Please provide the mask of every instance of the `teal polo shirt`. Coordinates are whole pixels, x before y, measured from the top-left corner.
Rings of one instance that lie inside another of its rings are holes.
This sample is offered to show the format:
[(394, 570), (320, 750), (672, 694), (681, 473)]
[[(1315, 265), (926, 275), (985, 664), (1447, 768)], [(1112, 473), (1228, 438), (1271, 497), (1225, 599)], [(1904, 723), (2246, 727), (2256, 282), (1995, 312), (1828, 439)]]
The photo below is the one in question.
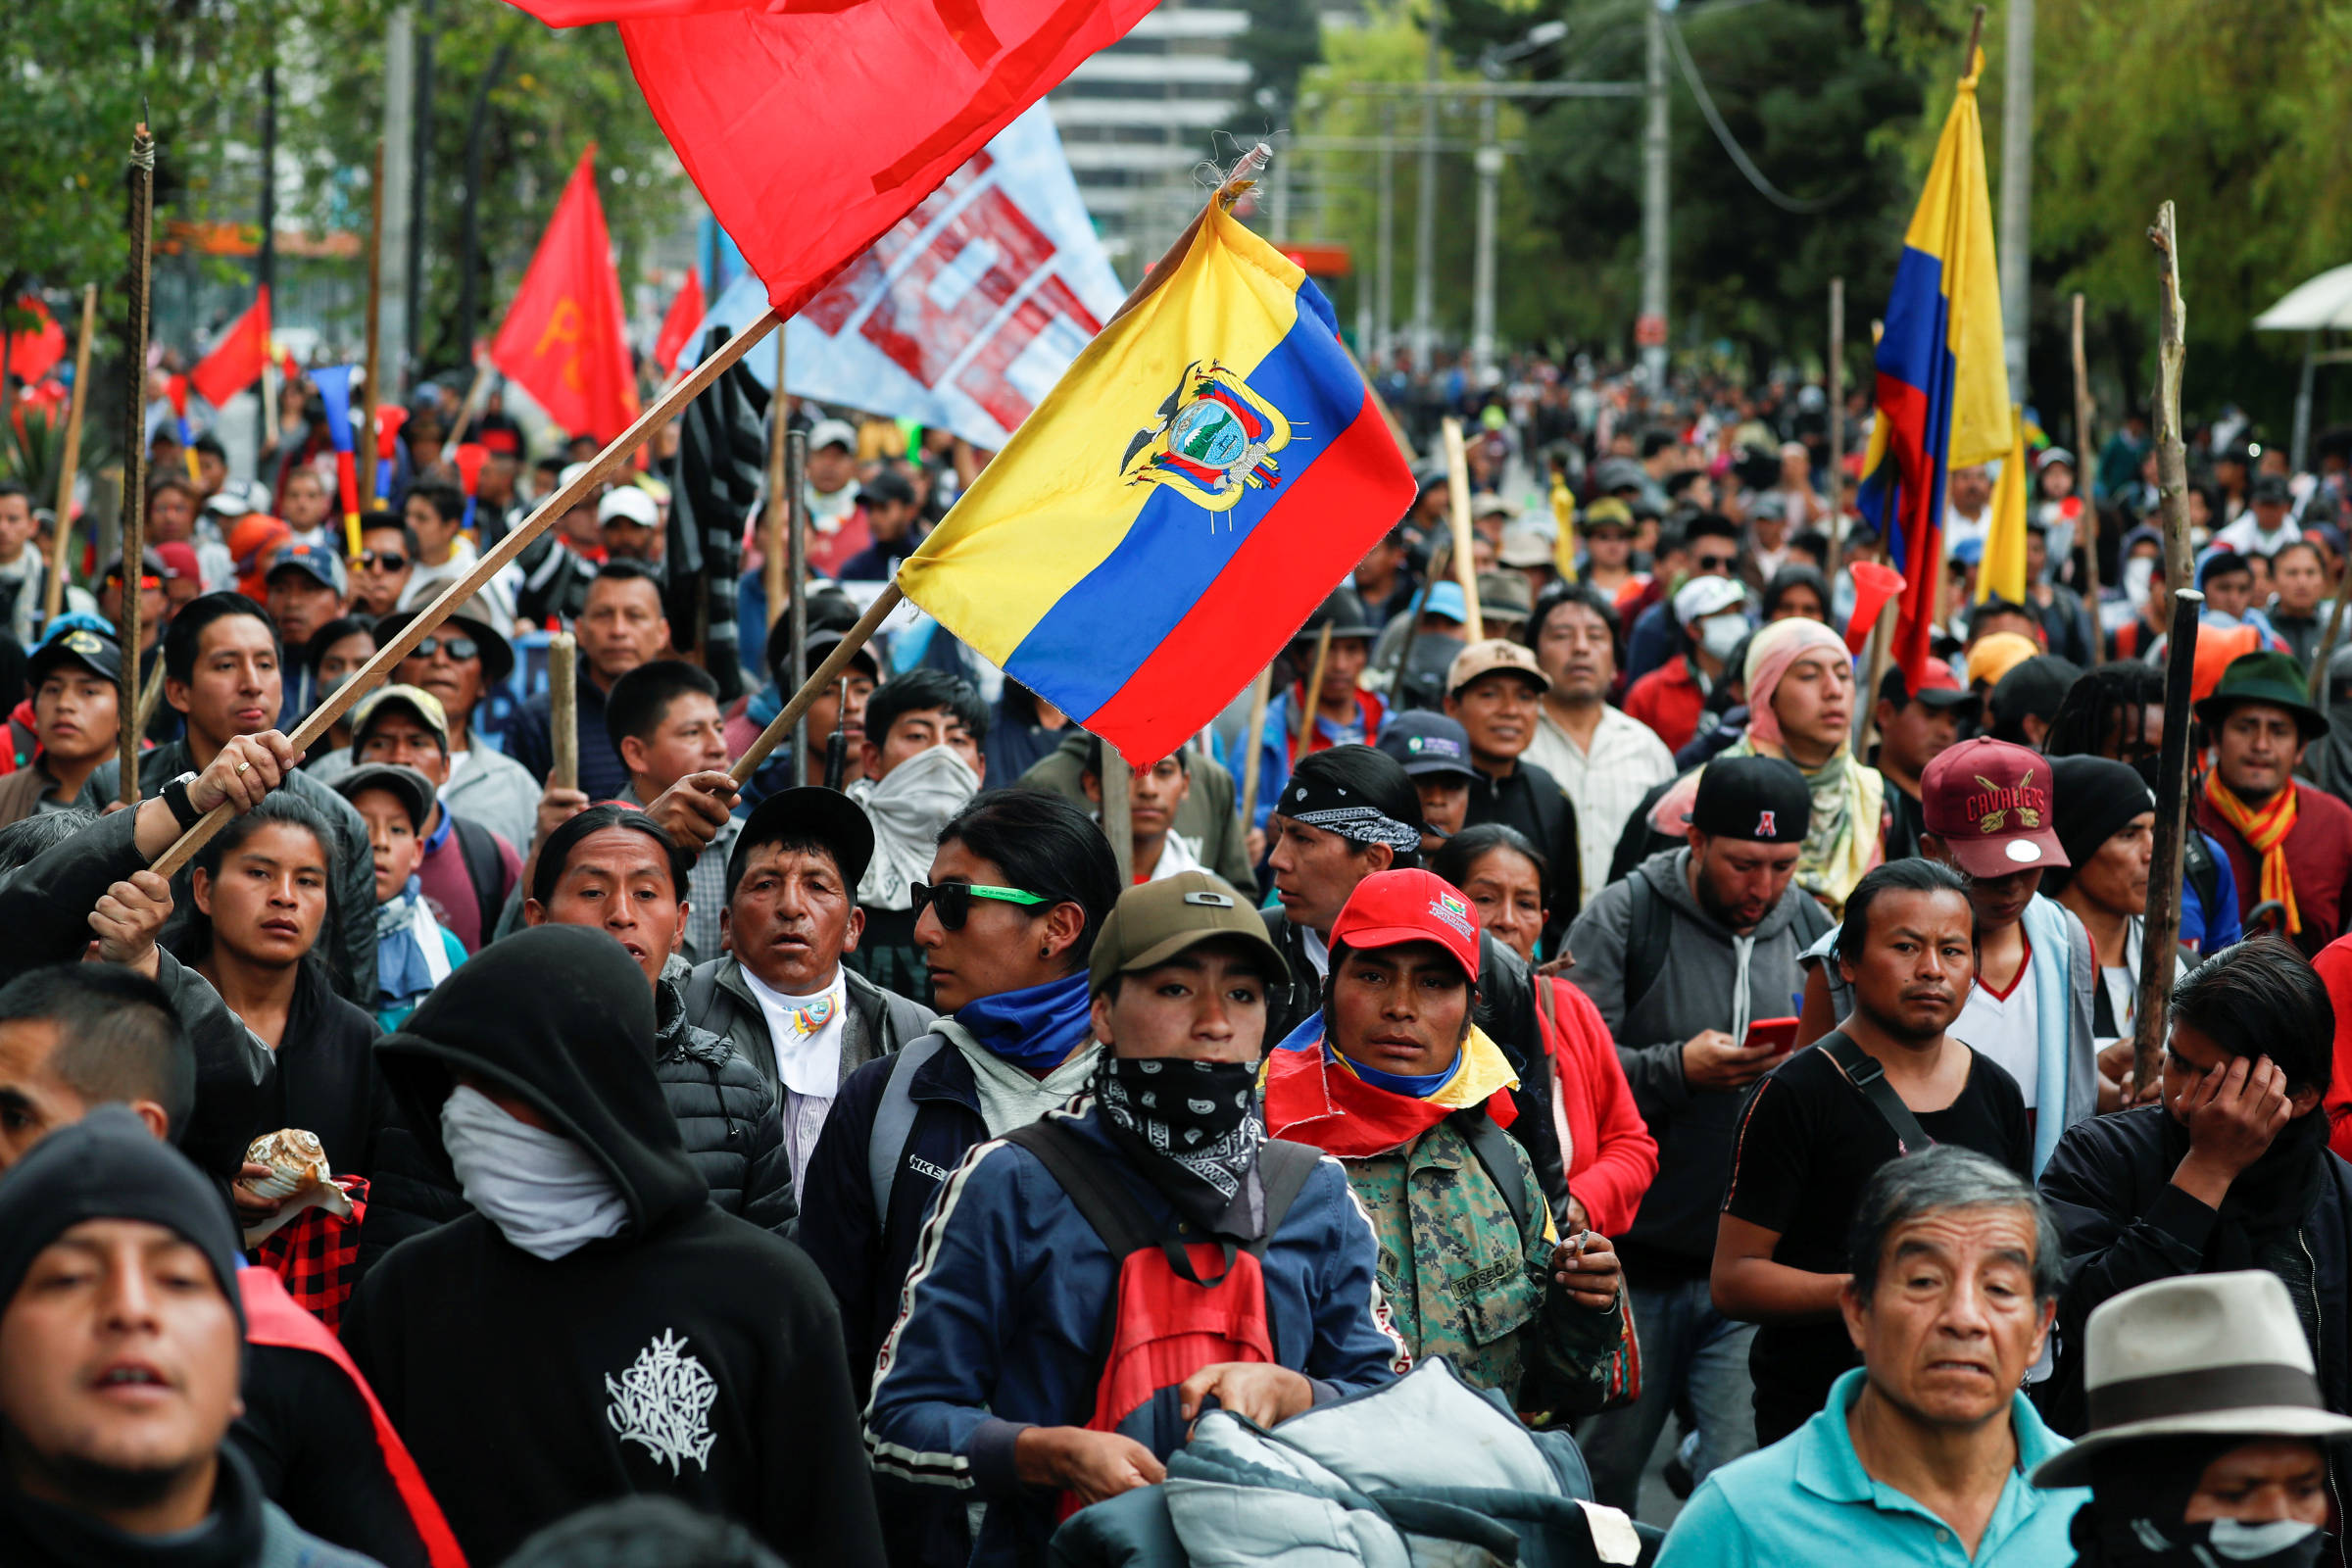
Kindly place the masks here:
[(1845, 1417), (1867, 1374), (1859, 1367), (1840, 1376), (1824, 1408), (1788, 1438), (1710, 1474), (1676, 1519), (1656, 1568), (1746, 1568), (1831, 1560), (1832, 1554), (1852, 1563), (1932, 1565), (1936, 1568), (2044, 1568), (2073, 1561), (2069, 1534), (2073, 1516), (2089, 1497), (2089, 1489), (2035, 1489), (2026, 1478), (2039, 1462), (2070, 1446), (2048, 1428), (2023, 1395), (2013, 1396), (2011, 1415), (2020, 1452), (1973, 1560), (1951, 1528), (1915, 1500), (1868, 1476), (1854, 1450)]

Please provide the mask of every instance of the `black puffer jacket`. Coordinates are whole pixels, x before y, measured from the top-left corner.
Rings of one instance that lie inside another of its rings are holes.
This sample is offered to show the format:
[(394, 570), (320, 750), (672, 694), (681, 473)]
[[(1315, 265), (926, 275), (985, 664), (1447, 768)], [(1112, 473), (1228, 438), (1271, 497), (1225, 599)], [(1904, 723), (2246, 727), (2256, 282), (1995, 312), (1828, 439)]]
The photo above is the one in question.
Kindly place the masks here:
[(687, 1022), (683, 993), (674, 968), (656, 986), (658, 1078), (686, 1149), (717, 1206), (780, 1236), (789, 1236), (797, 1223), (797, 1211), (776, 1099), (765, 1078), (722, 1037)]

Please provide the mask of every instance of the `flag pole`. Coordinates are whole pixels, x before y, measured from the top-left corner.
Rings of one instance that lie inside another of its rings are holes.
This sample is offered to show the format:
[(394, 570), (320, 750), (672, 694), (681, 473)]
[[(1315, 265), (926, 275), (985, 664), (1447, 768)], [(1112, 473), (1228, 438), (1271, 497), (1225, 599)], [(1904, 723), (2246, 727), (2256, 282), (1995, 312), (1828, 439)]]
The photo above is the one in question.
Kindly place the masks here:
[(576, 717), (576, 637), (570, 632), (554, 633), (549, 646), (551, 769), (549, 781), (550, 789), (577, 790), (578, 736)]
[(1828, 532), (1828, 559), (1825, 576), (1834, 589), (1845, 550), (1846, 524), (1842, 504), (1842, 479), (1844, 449), (1843, 397), (1844, 308), (1842, 276), (1830, 279), (1828, 356), (1826, 370), (1826, 395), (1828, 406), (1828, 473), (1832, 515)]
[(1442, 425), (1449, 497), (1449, 515), (1454, 572), (1464, 594), (1466, 643), (1476, 643), (1484, 640), (1483, 618), (1477, 595), (1466, 455), (1460, 419), (1448, 416)]
[(1260, 671), (1252, 683), (1244, 760), (1242, 791), (1240, 805), (1242, 825), (1246, 834), (1252, 829), (1262, 768), (1262, 738), (1269, 702), (1272, 670), (1270, 665)]
[(2188, 744), (2194, 653), (2203, 597), (2172, 572), (2173, 556), (2186, 557), (2189, 527), (2185, 453), (2180, 420), (2180, 394), (2185, 349), (2185, 308), (2180, 293), (2175, 207), (2164, 201), (2148, 236), (2158, 255), (2160, 273), (2158, 363), (2154, 432), (2166, 546), (2171, 629), (2165, 698), (2167, 729), (2161, 746), (2156, 809), (2133, 1041), (2134, 1096), (2145, 1095), (2156, 1082), (2167, 1030), (2173, 953), (2180, 917), (2181, 868), (2191, 757)]
[[(543, 500), (524, 520), (480, 557), (471, 570), (452, 583), (306, 717), (289, 738), (296, 749), (306, 752), (319, 741), (367, 692), (375, 688), (455, 612), (479, 591), (556, 521), (622, 468), (653, 432), (680, 412), (781, 322), (771, 305), (648, 408), (583, 466), (583, 470)], [(224, 802), (182, 834), (153, 865), (167, 877), (178, 871), (229, 819), (234, 810)], [(897, 603), (895, 586), (882, 598)]]
[(1105, 740), (1101, 742), (1102, 762), (1097, 778), (1101, 797), (1100, 824), (1112, 852), (1121, 890), (1132, 884), (1134, 877), (1132, 824), (1131, 770), (1124, 757), (1115, 746)]
[(1294, 760), (1306, 750), (1312, 750), (1313, 727), (1319, 718), (1319, 696), (1321, 683), (1326, 670), (1333, 638), (1333, 621), (1327, 618), (1318, 633), (1315, 654), (1306, 685), (1302, 689), (1302, 713), (1298, 715), (1299, 731), (1298, 749), (1291, 752)]
[(787, 508), (786, 446), (788, 400), (785, 392), (788, 330), (777, 332), (775, 347), (775, 368), (768, 453), (768, 504), (762, 529), (762, 583), (764, 592), (766, 628), (770, 634), (785, 612), (785, 595), (788, 584), (786, 554)]
[(2096, 625), (2100, 591), (2098, 545), (2100, 522), (2087, 480), (2091, 470), (2093, 401), (2086, 367), (2083, 295), (2078, 292), (2072, 298), (2071, 343), (2075, 393), (2076, 432), (2075, 494), (2079, 502), (2085, 562), (2084, 597), (2093, 617), (2094, 659), (2103, 651), (2103, 634)]
[[(367, 278), (367, 307), (364, 372), (366, 387), (360, 408), (354, 410), (355, 482), (359, 493), (352, 498), (356, 510), (363, 513), (382, 506), (387, 498), (376, 496), (377, 463), (375, 435), (375, 409), (378, 399), (382, 230), (383, 224), (383, 144), (380, 137), (375, 148), (371, 188), (371, 220)], [(355, 561), (361, 553), (360, 527), (356, 521), (348, 524), (348, 555)]]
[[(729, 772), (739, 785), (748, 781), (782, 740), (794, 732), (818, 694), (830, 686), (905, 597), (895, 580), (884, 588), (866, 612), (809, 675), (756, 740), (735, 761)], [(1149, 271), (1104, 324), (1104, 331), (1167, 279), (1207, 216), (1205, 205), (1164, 255), (1160, 263)], [(1271, 149), (1261, 142), (1245, 155), (1211, 196), (1211, 201), (1229, 208), (1253, 185), (1256, 175), (1271, 156)]]
[(53, 537), (51, 568), (44, 586), (43, 628), (58, 616), (62, 604), (72, 524), (72, 503), (78, 463), (97, 304), (97, 285), (84, 284), (80, 331), (75, 360), (74, 379), (63, 448)]
[[(806, 677), (806, 649), (808, 634), (808, 512), (804, 496), (808, 432), (787, 431), (785, 438), (785, 513), (790, 600), (784, 622), (790, 642), (784, 666), (797, 688)], [(806, 712), (795, 727), (794, 771), (805, 781), (809, 758)]]
[(147, 354), (150, 325), (152, 209), (156, 148), (145, 120), (135, 125), (130, 162), (128, 321), (125, 335), (130, 363), (130, 388), (125, 410), (125, 444), (122, 535), (122, 576), (118, 621), (122, 640), (122, 669), (119, 694), (120, 801), (127, 805), (138, 804), (139, 728), (137, 724), (141, 641), (140, 612), (144, 565)]
[(486, 358), (476, 368), (475, 373), (452, 431), (445, 444), (445, 449), (452, 451), (461, 443), (474, 416), (478, 406), (485, 394), (488, 380), (494, 369)]

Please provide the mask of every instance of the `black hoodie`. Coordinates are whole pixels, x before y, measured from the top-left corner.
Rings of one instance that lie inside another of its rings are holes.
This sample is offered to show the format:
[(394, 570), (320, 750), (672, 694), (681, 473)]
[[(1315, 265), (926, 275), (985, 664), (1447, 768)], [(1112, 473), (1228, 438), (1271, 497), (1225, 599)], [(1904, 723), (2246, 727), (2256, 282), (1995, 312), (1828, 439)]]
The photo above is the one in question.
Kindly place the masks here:
[(637, 1493), (662, 1494), (743, 1521), (796, 1565), (866, 1565), (881, 1559), (879, 1528), (835, 1309), (822, 1280), (797, 1247), (713, 1206), (655, 1078), (653, 995), (625, 950), (600, 930), (549, 924), (500, 940), (454, 972), (378, 1051), (384, 1073), (425, 1157), (454, 1185), (438, 1115), (460, 1070), (515, 1094), (609, 1170), (627, 1205), (622, 1231), (549, 1262), (513, 1247), (491, 1221), (474, 1212), (396, 1247), (364, 1280), (344, 1316), (343, 1339), (412, 1451), (470, 1559), (497, 1563), (536, 1529), (590, 1503)]

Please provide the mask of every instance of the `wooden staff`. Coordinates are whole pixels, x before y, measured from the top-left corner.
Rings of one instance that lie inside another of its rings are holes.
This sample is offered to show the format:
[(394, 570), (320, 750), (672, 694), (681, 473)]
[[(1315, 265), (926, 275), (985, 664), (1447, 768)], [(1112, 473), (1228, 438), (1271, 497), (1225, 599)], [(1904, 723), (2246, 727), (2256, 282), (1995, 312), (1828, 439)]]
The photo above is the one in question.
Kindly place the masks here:
[[(289, 738), (297, 750), (308, 751), (341, 719), (359, 698), (381, 683), (417, 645), (495, 577), (551, 525), (620, 470), (651, 434), (710, 385), (781, 320), (771, 305), (642, 413), (572, 478), (542, 501), (525, 520), (480, 557), (472, 569), (444, 588), (431, 603), (312, 711)], [(228, 821), (234, 809), (224, 802), (184, 832), (153, 865), (167, 877), (176, 872)], [(886, 591), (884, 598), (895, 605), (895, 589)]]
[[(787, 431), (785, 441), (785, 507), (789, 603), (784, 622), (789, 642), (784, 667), (797, 690), (807, 676), (806, 648), (808, 633), (808, 514), (804, 495), (808, 435), (805, 431)], [(795, 726), (794, 770), (805, 781), (809, 759), (806, 710)]]
[(1254, 813), (1261, 777), (1263, 749), (1262, 738), (1269, 702), (1272, 670), (1270, 665), (1260, 671), (1252, 683), (1245, 751), (1241, 802), (1241, 821), (1246, 835), (1254, 825)]
[[(847, 632), (729, 770), (739, 785), (748, 781), (785, 737), (794, 733), (816, 697), (833, 683), (894, 610), (904, 602), (905, 597), (895, 580), (884, 588), (858, 622)], [(1206, 216), (1205, 206), (1111, 317), (1114, 323), (1161, 284), (1176, 268)], [(1270, 150), (1261, 142), (1241, 160), (1210, 199), (1228, 209), (1254, 184), (1254, 176), (1270, 156)]]
[(445, 443), (445, 450), (453, 452), (462, 441), (486, 394), (487, 384), (493, 372), (493, 366), (485, 359), (476, 368), (475, 373), (451, 433)]
[(578, 788), (578, 746), (576, 693), (576, 639), (571, 632), (558, 632), (551, 638), (549, 652), (551, 710), (550, 725), (552, 758), (549, 784), (554, 789), (574, 790)]
[(2316, 653), (2308, 677), (2308, 691), (2312, 702), (2317, 706), (2326, 683), (2326, 674), (2334, 651), (2338, 647), (2344, 622), (2347, 598), (2352, 598), (2346, 591), (2352, 571), (2340, 572), (2333, 589), (2333, 602), (2327, 629)]
[[(2084, 329), (2084, 296), (2078, 292), (2073, 296), (2071, 336), (2075, 393), (2076, 434), (2075, 494), (2079, 502), (2085, 563), (2084, 596), (2092, 616), (2094, 636), (2103, 644), (2103, 634), (2096, 625), (2100, 593), (2098, 543), (2100, 521), (2090, 493), (2093, 436), (2092, 424), (2094, 406), (2087, 373)], [(2094, 645), (2094, 657), (2101, 650)]]
[(164, 688), (166, 673), (165, 662), (159, 657), (149, 677), (145, 682), (139, 698), (136, 715), (136, 728), (139, 735), (144, 735), (160, 703)]
[(1889, 664), (1900, 598), (1899, 594), (1890, 596), (1882, 607), (1877, 623), (1871, 634), (1866, 683), (1856, 696), (1853, 723), (1853, 750), (1857, 759), (1866, 756), (1870, 745), (1875, 741), (1875, 710), (1878, 691)]
[(1123, 889), (1132, 884), (1134, 877), (1130, 786), (1131, 770), (1124, 757), (1111, 742), (1104, 738), (1101, 743), (1102, 760), (1098, 780), (1101, 797), (1101, 821), (1102, 830), (1110, 845), (1117, 867), (1119, 886)]
[(130, 164), (128, 319), (124, 336), (130, 364), (130, 391), (125, 410), (124, 504), (122, 522), (122, 565), (119, 625), (122, 636), (122, 669), (119, 694), (120, 801), (134, 806), (140, 799), (137, 779), (140, 733), (136, 718), (140, 695), (141, 607), (144, 545), (147, 379), (146, 352), (150, 331), (150, 270), (155, 143), (144, 121), (135, 125)]
[(1465, 448), (1460, 420), (1449, 416), (1443, 421), (1443, 438), (1448, 477), (1449, 516), (1454, 570), (1465, 599), (1465, 639), (1468, 644), (1484, 641), (1483, 619), (1477, 590)]
[(1398, 642), (1397, 653), (1391, 668), (1388, 688), (1392, 707), (1397, 700), (1396, 696), (1409, 664), (1411, 651), (1436, 583), (1444, 573), (1449, 561), (1452, 541), (1449, 535), (1441, 535), (1433, 550), (1425, 578), (1414, 599), (1404, 631)]
[(1828, 538), (1828, 557), (1825, 577), (1834, 585), (1840, 569), (1845, 545), (1846, 523), (1842, 504), (1842, 488), (1844, 446), (1843, 402), (1844, 301), (1842, 277), (1835, 277), (1830, 280), (1829, 332), (1826, 396), (1828, 404), (1828, 478), (1832, 515)]
[[(353, 502), (362, 512), (386, 505), (388, 499), (376, 494), (377, 462), (375, 436), (375, 409), (378, 399), (382, 230), (383, 224), (383, 146), (380, 137), (375, 148), (371, 185), (371, 221), (367, 277), (367, 305), (364, 370), (365, 392), (353, 414), (358, 491)], [(356, 561), (360, 553), (359, 529), (354, 524), (348, 542), (349, 556)], [(407, 281), (413, 302), (417, 292), (416, 279)]]
[(1294, 760), (1312, 749), (1313, 730), (1319, 715), (1319, 694), (1333, 639), (1334, 622), (1327, 618), (1319, 631), (1310, 674), (1303, 690), (1303, 711), (1299, 716), (1298, 740), (1289, 753)]
[(66, 580), (74, 490), (78, 464), (97, 305), (97, 285), (84, 284), (80, 332), (76, 351), (74, 379), (62, 454), (50, 569), (44, 587), (43, 627), (58, 617)]
[(2147, 1093), (2156, 1082), (2167, 1030), (2173, 953), (2179, 928), (2189, 767), (2190, 692), (2203, 596), (2185, 585), (2189, 528), (2185, 449), (2181, 431), (2180, 396), (2185, 351), (2185, 310), (2180, 289), (2178, 245), (2174, 203), (2165, 201), (2148, 235), (2159, 258), (2160, 301), (2155, 436), (2165, 538), (2171, 626), (2165, 698), (2167, 728), (2161, 745), (2157, 809), (2141, 951), (2141, 969), (2133, 1036), (2134, 1096)]
[(771, 404), (772, 415), (768, 453), (768, 505), (762, 532), (762, 580), (766, 605), (765, 622), (770, 633), (785, 612), (785, 595), (788, 583), (786, 554), (787, 508), (786, 444), (788, 400), (785, 393), (787, 331), (778, 332), (775, 347), (775, 389)]

